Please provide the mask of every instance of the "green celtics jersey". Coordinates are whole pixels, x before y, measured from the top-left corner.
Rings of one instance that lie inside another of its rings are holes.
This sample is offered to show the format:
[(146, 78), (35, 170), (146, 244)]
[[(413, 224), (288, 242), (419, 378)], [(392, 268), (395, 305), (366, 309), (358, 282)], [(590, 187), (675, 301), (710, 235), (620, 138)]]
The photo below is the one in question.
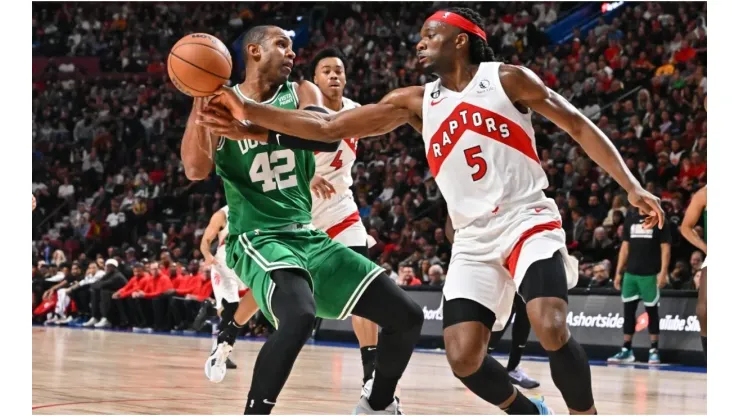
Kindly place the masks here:
[[(314, 174), (315, 166), (314, 156), (311, 151), (291, 150), (276, 144), (261, 143), (253, 140), (232, 141), (222, 137), (218, 143), (215, 160), (217, 174), (221, 177), (224, 183), (226, 201), (229, 207), (229, 232), (231, 236), (237, 236), (248, 231), (278, 229), (294, 223), (307, 224), (311, 222), (312, 200), (310, 190), (310, 181)], [(274, 96), (269, 100), (263, 103), (286, 109), (297, 109), (299, 105), (294, 85), (290, 80), (280, 86)], [(243, 101), (249, 101), (235, 85), (234, 90)]]

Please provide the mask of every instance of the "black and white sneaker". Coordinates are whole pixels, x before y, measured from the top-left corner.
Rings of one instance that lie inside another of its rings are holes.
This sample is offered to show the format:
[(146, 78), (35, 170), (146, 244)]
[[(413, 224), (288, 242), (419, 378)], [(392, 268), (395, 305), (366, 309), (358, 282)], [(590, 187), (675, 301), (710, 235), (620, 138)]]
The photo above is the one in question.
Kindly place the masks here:
[(229, 355), (233, 349), (238, 329), (233, 323), (229, 323), (224, 330), (219, 333), (211, 353), (206, 362), (204, 368), (206, 376), (211, 382), (219, 383), (224, 379), (227, 367), (227, 363)]

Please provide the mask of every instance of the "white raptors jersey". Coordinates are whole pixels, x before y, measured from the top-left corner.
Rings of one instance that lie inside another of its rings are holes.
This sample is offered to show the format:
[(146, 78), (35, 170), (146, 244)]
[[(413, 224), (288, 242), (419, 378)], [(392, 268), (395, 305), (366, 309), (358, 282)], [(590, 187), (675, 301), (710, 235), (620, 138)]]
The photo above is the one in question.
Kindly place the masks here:
[(219, 243), (219, 247), (223, 245), (224, 245), (225, 240), (228, 235), (229, 224), (228, 219), (229, 208), (228, 205), (223, 207), (219, 210), (221, 211), (225, 214), (226, 220), (226, 221), (223, 228), (219, 231), (218, 235)]
[[(316, 173), (328, 181), (334, 186), (337, 193), (327, 200), (319, 198), (312, 194), (313, 198), (312, 205), (312, 223), (317, 228), (324, 231), (343, 220), (350, 215), (358, 211), (350, 188), (353, 183), (351, 170), (356, 159), (357, 143), (357, 138), (348, 138), (341, 141), (337, 151), (333, 152), (315, 152)], [(343, 96), (343, 108), (339, 111), (343, 111), (359, 107), (359, 104)]]
[(423, 101), (423, 137), (430, 170), (447, 203), (450, 216), (455, 230), (463, 227), (485, 214), (496, 211), (502, 204), (511, 204), (539, 197), (544, 198), (542, 190), (548, 187), (547, 176), (542, 169), (536, 152), (534, 132), (531, 122), (531, 113), (523, 114), (514, 106), (505, 93), (499, 79), (499, 62), (483, 62), (466, 88), (461, 93), (445, 89), (439, 80), (426, 84)]

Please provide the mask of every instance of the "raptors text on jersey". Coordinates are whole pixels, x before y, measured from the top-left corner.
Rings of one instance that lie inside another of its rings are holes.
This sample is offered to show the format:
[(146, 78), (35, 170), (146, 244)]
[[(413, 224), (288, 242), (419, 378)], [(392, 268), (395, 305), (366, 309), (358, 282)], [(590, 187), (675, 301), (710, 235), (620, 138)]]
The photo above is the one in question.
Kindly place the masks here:
[(460, 92), (445, 89), (439, 80), (426, 84), (423, 102), (423, 136), (429, 167), (448, 205), (449, 213), (455, 229), (463, 227), (481, 216), (494, 211), (501, 205), (512, 204), (541, 195), (543, 189), (548, 187), (548, 181), (538, 159), (530, 113), (521, 113), (512, 103), (504, 91), (499, 78), (499, 62), (483, 62), (466, 88)]

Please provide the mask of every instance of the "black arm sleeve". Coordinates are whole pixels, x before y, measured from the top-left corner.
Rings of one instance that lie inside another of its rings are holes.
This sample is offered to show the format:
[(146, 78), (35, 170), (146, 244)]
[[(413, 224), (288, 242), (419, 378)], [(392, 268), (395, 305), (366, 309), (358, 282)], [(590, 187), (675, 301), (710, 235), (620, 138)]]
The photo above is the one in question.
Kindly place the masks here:
[[(290, 149), (315, 151), (324, 152), (336, 152), (340, 143), (339, 141), (329, 143), (309, 140), (272, 131), (268, 131), (268, 143), (278, 144)], [(320, 112), (328, 114), (327, 110), (323, 108), (314, 106), (307, 106), (304, 110)]]

